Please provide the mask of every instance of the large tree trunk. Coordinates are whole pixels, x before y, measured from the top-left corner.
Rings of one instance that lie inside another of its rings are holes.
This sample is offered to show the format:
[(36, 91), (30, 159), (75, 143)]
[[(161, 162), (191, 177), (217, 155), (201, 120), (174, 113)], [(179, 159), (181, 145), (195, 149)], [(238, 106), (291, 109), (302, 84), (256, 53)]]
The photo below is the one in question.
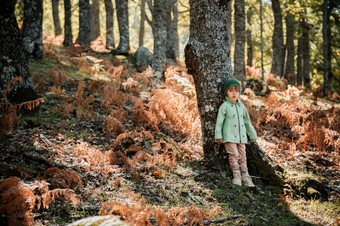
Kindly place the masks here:
[(282, 15), (281, 11), (280, 2), (279, 0), (272, 0), (272, 8), (274, 16), (274, 30), (272, 40), (272, 50), (273, 48), (272, 56), (272, 60), (271, 73), (281, 77), (282, 75), (282, 71), (284, 63), (284, 49), (283, 36)]
[(105, 0), (106, 21), (106, 48), (108, 49), (111, 47), (115, 47), (114, 35), (113, 30), (114, 25), (113, 14), (114, 13), (113, 8), (112, 0)]
[(245, 0), (235, 0), (234, 8), (235, 8), (234, 24), (235, 30), (235, 40), (234, 61), (234, 70), (235, 78), (241, 81), (245, 81), (246, 80), (245, 69)]
[(305, 19), (305, 17), (302, 22), (302, 58), (303, 60), (302, 64), (303, 72), (302, 70), (303, 76), (303, 85), (308, 89), (310, 89), (310, 65), (309, 40), (309, 26)]
[(331, 39), (330, 18), (330, 14), (332, 10), (331, 6), (330, 5), (330, 0), (324, 0), (323, 9), (323, 49), (324, 69), (324, 77), (323, 94), (324, 96), (328, 96), (330, 91), (331, 86), (332, 72), (331, 62), (332, 60)]
[(65, 17), (64, 34), (64, 38), (63, 45), (66, 46), (71, 46), (73, 43), (73, 39), (71, 23), (71, 13), (72, 15), (71, 8), (71, 1), (69, 0), (64, 0), (64, 13)]
[(224, 99), (221, 88), (224, 81), (228, 78), (233, 77), (232, 67), (230, 58), (229, 33), (230, 25), (228, 21), (228, 11), (229, 1), (218, 1), (220, 2), (205, 0), (190, 0), (190, 37), (185, 49), (185, 61), (189, 73), (193, 75), (196, 87), (198, 105), (201, 121), (202, 137), (204, 153), (204, 159), (211, 164), (222, 166), (226, 165), (225, 155), (222, 149), (217, 146), (214, 139), (214, 132), (218, 108), (222, 103)]
[(7, 86), (10, 80), (18, 76), (22, 77), (23, 82), (16, 82), (12, 84), (10, 91), (7, 97), (10, 101), (18, 103), (31, 100), (36, 99), (36, 94), (28, 66), (27, 60), (25, 57), (22, 36), (17, 24), (16, 18), (14, 14), (14, 10), (16, 2), (16, 0), (12, 0), (0, 3), (0, 37), (0, 97), (3, 97), (3, 93)]
[(247, 14), (247, 24), (249, 24), (245, 27), (247, 27), (246, 31), (247, 47), (247, 66), (253, 66), (253, 51), (252, 36), (252, 32), (250, 28), (251, 28), (252, 22), (252, 18), (254, 11), (253, 13), (254, 8), (252, 6), (250, 7), (249, 8)]
[(286, 59), (284, 77), (289, 83), (290, 84), (295, 85), (295, 76), (294, 57), (295, 57), (294, 42), (295, 24), (294, 19), (291, 13), (287, 11), (287, 14), (285, 18), (286, 22)]
[(154, 50), (152, 66), (153, 71), (156, 75), (154, 79), (155, 79), (156, 82), (160, 82), (164, 80), (163, 70), (161, 66), (166, 64), (166, 60), (167, 32), (167, 23), (166, 19), (167, 15), (166, 7), (168, 4), (168, 0), (159, 0), (154, 2), (153, 11), (153, 26), (154, 46)]
[(92, 3), (90, 7), (90, 20), (91, 32), (90, 41), (96, 40), (100, 35), (100, 20), (99, 15), (100, 11), (99, 4), (99, 0), (92, 0)]
[(128, 0), (116, 0), (116, 10), (118, 22), (120, 37), (119, 44), (116, 50), (117, 53), (128, 53), (130, 49), (129, 38), (129, 31), (128, 12)]
[(31, 59), (42, 59), (43, 55), (43, 49), (42, 30), (43, 8), (43, 0), (24, 0), (24, 11), (23, 34), (23, 39), (24, 47), (28, 54)]
[(166, 48), (166, 57), (174, 61), (176, 61), (176, 47), (174, 33), (173, 33), (172, 16), (171, 17), (172, 7), (173, 1), (171, 0), (169, 2), (169, 0), (166, 2), (165, 11), (166, 29), (167, 33)]
[(139, 36), (139, 47), (143, 46), (144, 44), (144, 40), (145, 24), (146, 17), (145, 12), (146, 14), (145, 10), (145, 6), (146, 0), (141, 0), (141, 12), (140, 19)]
[(78, 43), (81, 44), (86, 45), (90, 45), (90, 35), (91, 31), (90, 28), (90, 7), (89, 0), (79, 0), (79, 32), (77, 40)]
[(52, 10), (53, 14), (54, 30), (55, 36), (60, 35), (62, 32), (61, 25), (60, 27), (59, 10), (59, 0), (52, 0)]

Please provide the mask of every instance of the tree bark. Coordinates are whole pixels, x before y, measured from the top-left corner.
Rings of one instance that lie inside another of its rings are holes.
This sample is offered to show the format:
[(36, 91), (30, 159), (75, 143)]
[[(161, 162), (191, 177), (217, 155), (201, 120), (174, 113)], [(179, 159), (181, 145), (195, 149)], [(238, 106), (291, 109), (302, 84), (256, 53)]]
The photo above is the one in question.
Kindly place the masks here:
[(222, 167), (226, 165), (226, 156), (222, 149), (214, 141), (214, 132), (218, 108), (222, 104), (224, 97), (222, 94), (222, 84), (228, 78), (233, 77), (230, 55), (229, 38), (229, 33), (230, 25), (228, 21), (228, 11), (229, 1), (190, 0), (190, 35), (189, 40), (185, 48), (185, 60), (188, 72), (193, 75), (195, 83), (199, 112), (201, 120), (202, 138), (204, 153), (204, 158), (209, 164)]
[(152, 18), (153, 23), (154, 49), (153, 59), (152, 66), (153, 71), (156, 75), (154, 78), (155, 81), (158, 82), (164, 81), (163, 68), (162, 70), (161, 66), (166, 64), (167, 39), (167, 20), (166, 22), (167, 12), (166, 7), (168, 4), (167, 0), (159, 0), (154, 2), (153, 11), (153, 20)]
[(90, 19), (91, 33), (90, 40), (92, 41), (97, 39), (100, 35), (100, 20), (99, 15), (100, 11), (99, 4), (99, 0), (92, 0), (92, 3), (90, 7)]
[(42, 59), (43, 55), (43, 49), (42, 30), (43, 8), (43, 4), (42, 0), (24, 0), (24, 10), (23, 35), (23, 39), (24, 47), (28, 55), (32, 59)]
[(282, 77), (282, 71), (284, 63), (284, 49), (283, 36), (282, 15), (281, 11), (280, 2), (279, 0), (272, 0), (272, 8), (274, 16), (274, 30), (272, 40), (272, 50), (273, 48), (272, 56), (272, 60), (271, 73), (272, 73), (278, 76)]
[(145, 6), (146, 0), (141, 0), (141, 12), (140, 19), (139, 36), (139, 47), (143, 46), (144, 44), (144, 40), (145, 24), (146, 17)]
[(129, 30), (128, 11), (128, 0), (116, 0), (116, 10), (118, 22), (120, 37), (119, 44), (116, 50), (116, 52), (121, 53), (128, 53), (130, 49), (129, 36)]
[(90, 7), (89, 0), (79, 0), (79, 32), (77, 40), (78, 43), (82, 45), (90, 45), (90, 35), (91, 31), (90, 26)]
[(166, 43), (166, 58), (173, 60), (175, 63), (176, 59), (176, 48), (174, 32), (172, 21), (172, 16), (171, 18), (173, 0), (172, 0), (166, 2), (165, 9), (165, 14), (167, 38)]
[(172, 20), (172, 27), (175, 43), (175, 53), (176, 57), (179, 57), (180, 53), (179, 52), (179, 42), (178, 25), (178, 1), (176, 0), (171, 0), (173, 1), (172, 10), (173, 19)]
[(324, 0), (323, 9), (323, 51), (324, 71), (324, 75), (323, 95), (327, 97), (330, 93), (332, 74), (332, 67), (331, 63), (332, 59), (331, 40), (330, 18), (330, 14), (332, 10), (332, 8), (330, 5), (330, 0)]
[[(303, 82), (303, 61), (302, 44), (303, 40), (301, 36), (300, 37), (299, 37), (298, 41), (297, 56), (297, 84), (298, 86), (302, 86)], [(299, 22), (299, 31), (300, 35), (302, 34), (301, 22)]]
[(245, 71), (245, 1), (243, 0), (235, 0), (234, 8), (235, 8), (234, 24), (235, 28), (235, 40), (234, 61), (234, 70), (235, 78), (241, 81), (245, 81), (246, 80)]
[(291, 13), (288, 10), (286, 17), (285, 16), (286, 24), (286, 59), (284, 77), (288, 82), (290, 84), (295, 85), (295, 75), (294, 58), (295, 54), (294, 43), (295, 27), (294, 23), (295, 23), (294, 19)]
[(114, 14), (112, 0), (105, 0), (105, 4), (106, 18), (106, 48), (108, 49), (111, 47), (115, 48), (114, 34), (113, 29), (114, 25), (113, 14)]
[(52, 10), (53, 16), (54, 28), (55, 36), (60, 35), (62, 32), (61, 25), (60, 27), (59, 10), (59, 0), (52, 0)]
[(303, 76), (303, 85), (308, 89), (310, 89), (310, 55), (309, 50), (310, 52), (309, 43), (309, 28), (310, 30), (308, 23), (307, 24), (305, 17), (302, 22), (302, 59), (303, 59), (302, 63), (303, 72), (302, 70)]
[(64, 34), (64, 38), (63, 45), (66, 46), (71, 46), (73, 43), (73, 37), (71, 23), (71, 13), (72, 15), (71, 8), (71, 1), (69, 0), (64, 0), (64, 13), (65, 17)]
[(253, 6), (249, 7), (247, 14), (247, 24), (249, 24), (245, 27), (247, 27), (246, 31), (247, 47), (247, 66), (253, 67), (253, 51), (252, 36), (252, 32), (250, 28), (252, 24), (252, 18), (254, 11), (253, 13), (254, 8), (252, 7)]
[(0, 6), (0, 96), (3, 97), (3, 93), (7, 86), (10, 80), (18, 76), (22, 78), (23, 82), (17, 82), (13, 83), (7, 96), (10, 102), (18, 103), (22, 102), (36, 99), (36, 94), (32, 80), (29, 70), (27, 60), (24, 53), (23, 42), (22, 36), (17, 23), (14, 11), (16, 0), (2, 2)]

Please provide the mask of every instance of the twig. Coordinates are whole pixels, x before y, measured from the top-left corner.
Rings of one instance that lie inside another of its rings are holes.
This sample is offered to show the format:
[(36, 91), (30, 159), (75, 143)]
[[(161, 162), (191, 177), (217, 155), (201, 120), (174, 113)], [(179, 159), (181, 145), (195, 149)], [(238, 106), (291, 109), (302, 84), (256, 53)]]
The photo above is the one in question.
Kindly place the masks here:
[(221, 223), (225, 222), (226, 221), (232, 220), (238, 218), (242, 216), (242, 214), (237, 214), (239, 215), (236, 215), (228, 217), (215, 220), (206, 220), (204, 221), (204, 225), (214, 224)]

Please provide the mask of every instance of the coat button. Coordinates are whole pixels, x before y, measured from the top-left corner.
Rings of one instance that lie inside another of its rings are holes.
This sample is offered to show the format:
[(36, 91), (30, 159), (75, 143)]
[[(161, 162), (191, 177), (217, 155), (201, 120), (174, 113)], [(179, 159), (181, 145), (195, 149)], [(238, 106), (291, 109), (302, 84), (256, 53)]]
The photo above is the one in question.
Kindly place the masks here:
[(233, 125), (236, 127), (237, 127), (237, 125)]

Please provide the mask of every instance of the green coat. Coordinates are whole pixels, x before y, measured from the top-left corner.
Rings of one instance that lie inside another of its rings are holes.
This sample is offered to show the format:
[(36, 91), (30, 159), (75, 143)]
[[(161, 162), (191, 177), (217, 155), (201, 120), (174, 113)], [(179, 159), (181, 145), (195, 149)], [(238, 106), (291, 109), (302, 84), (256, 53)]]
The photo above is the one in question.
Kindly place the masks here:
[(243, 103), (238, 99), (236, 104), (230, 99), (226, 96), (226, 100), (220, 107), (218, 113), (216, 125), (215, 130), (215, 139), (222, 139), (222, 143), (230, 142), (235, 143), (248, 143), (247, 134), (251, 140), (256, 140), (257, 136), (256, 132), (250, 121), (249, 115), (247, 110)]

